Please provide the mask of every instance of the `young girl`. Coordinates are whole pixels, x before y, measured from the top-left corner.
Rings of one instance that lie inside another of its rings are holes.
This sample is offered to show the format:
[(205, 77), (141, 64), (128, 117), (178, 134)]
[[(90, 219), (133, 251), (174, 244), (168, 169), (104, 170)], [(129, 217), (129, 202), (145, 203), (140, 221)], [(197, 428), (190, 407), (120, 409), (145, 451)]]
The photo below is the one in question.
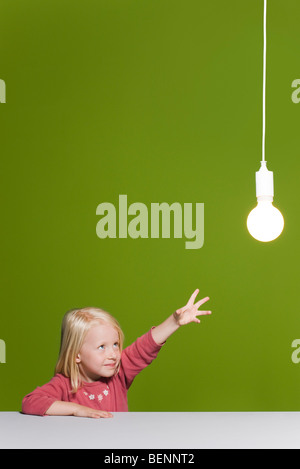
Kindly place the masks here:
[(62, 325), (60, 353), (56, 366), (55, 375), (47, 384), (37, 388), (23, 399), (22, 406), (23, 413), (41, 415), (72, 415), (82, 417), (101, 418), (114, 417), (110, 412), (128, 411), (127, 398), (127, 392), (135, 377), (139, 373), (155, 359), (159, 351), (166, 341), (180, 326), (193, 322), (201, 323), (197, 316), (211, 314), (211, 311), (199, 311), (198, 308), (210, 299), (206, 297), (194, 303), (199, 290), (196, 289), (185, 306), (177, 310), (160, 325), (152, 328), (145, 334), (137, 339), (134, 343), (123, 350), (123, 333), (118, 322), (109, 313), (97, 308), (87, 308), (70, 310), (64, 317)]

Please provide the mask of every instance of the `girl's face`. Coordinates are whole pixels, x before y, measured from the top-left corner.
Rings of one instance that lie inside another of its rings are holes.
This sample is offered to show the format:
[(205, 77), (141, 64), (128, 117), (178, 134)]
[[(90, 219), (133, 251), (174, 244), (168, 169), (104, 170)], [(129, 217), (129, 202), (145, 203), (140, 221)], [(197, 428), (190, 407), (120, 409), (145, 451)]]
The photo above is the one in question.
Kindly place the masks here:
[(86, 335), (80, 351), (76, 358), (76, 363), (78, 363), (81, 376), (84, 381), (89, 382), (93, 382), (97, 380), (101, 377), (109, 377), (113, 376), (118, 365), (121, 357), (118, 331), (112, 326), (108, 324), (103, 325), (99, 324), (91, 327)]

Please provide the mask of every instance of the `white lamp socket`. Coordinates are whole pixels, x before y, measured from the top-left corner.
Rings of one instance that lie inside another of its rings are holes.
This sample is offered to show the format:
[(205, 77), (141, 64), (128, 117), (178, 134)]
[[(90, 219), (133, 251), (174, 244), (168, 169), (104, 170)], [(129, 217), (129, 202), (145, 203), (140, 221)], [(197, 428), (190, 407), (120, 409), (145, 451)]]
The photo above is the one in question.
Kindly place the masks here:
[(261, 165), (260, 169), (256, 173), (256, 196), (258, 200), (261, 200), (266, 198), (270, 200), (273, 200), (274, 194), (274, 185), (273, 172), (268, 170), (266, 165), (266, 161), (261, 161)]

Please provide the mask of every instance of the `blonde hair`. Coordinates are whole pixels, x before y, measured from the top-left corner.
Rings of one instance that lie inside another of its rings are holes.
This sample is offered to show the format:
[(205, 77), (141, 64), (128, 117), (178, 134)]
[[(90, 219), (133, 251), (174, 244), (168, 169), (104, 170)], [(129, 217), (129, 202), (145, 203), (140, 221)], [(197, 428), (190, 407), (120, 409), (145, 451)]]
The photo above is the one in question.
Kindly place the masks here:
[[(124, 337), (123, 332), (117, 320), (107, 312), (99, 308), (91, 307), (87, 307), (82, 309), (74, 309), (67, 312), (63, 318), (61, 330), (61, 339), (59, 357), (55, 369), (55, 373), (59, 373), (69, 378), (71, 383), (72, 392), (76, 393), (82, 384), (80, 377), (79, 369), (75, 359), (80, 350), (88, 330), (93, 326), (99, 324), (108, 324), (112, 326), (117, 330), (119, 338), (119, 346), (120, 352), (122, 352)], [(115, 373), (118, 373), (120, 365), (119, 363)]]

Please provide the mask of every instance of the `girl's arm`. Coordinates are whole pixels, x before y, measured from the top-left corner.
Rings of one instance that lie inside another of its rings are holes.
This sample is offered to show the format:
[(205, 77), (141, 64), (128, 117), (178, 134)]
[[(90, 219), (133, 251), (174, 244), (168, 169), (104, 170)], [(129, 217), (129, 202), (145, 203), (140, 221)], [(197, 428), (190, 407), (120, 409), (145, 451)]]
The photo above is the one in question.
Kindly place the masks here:
[(60, 416), (67, 415), (72, 415), (80, 417), (92, 417), (90, 418), (110, 417), (114, 416), (109, 412), (94, 409), (72, 402), (68, 401), (69, 389), (68, 384), (68, 379), (59, 374), (56, 374), (49, 383), (47, 383), (42, 386), (37, 388), (31, 393), (24, 397), (22, 404), (22, 412), (26, 414), (43, 415), (55, 415)]
[(49, 382), (35, 389), (24, 397), (22, 403), (22, 412), (26, 414), (39, 415), (44, 415), (46, 411), (55, 401), (62, 400), (67, 400), (68, 390), (66, 383), (66, 379), (60, 374), (56, 374)]
[(197, 316), (203, 315), (207, 315), (211, 314), (211, 311), (199, 311), (198, 308), (207, 301), (209, 300), (209, 297), (205, 297), (194, 304), (195, 299), (199, 292), (199, 289), (196, 289), (185, 306), (177, 310), (161, 324), (153, 329), (152, 330), (152, 336), (154, 340), (157, 344), (163, 344), (180, 326), (185, 325), (191, 322), (201, 323)]
[(110, 412), (98, 410), (84, 406), (71, 402), (59, 401), (55, 401), (49, 408), (45, 413), (46, 415), (67, 416), (87, 417), (94, 418), (103, 418), (114, 417)]

